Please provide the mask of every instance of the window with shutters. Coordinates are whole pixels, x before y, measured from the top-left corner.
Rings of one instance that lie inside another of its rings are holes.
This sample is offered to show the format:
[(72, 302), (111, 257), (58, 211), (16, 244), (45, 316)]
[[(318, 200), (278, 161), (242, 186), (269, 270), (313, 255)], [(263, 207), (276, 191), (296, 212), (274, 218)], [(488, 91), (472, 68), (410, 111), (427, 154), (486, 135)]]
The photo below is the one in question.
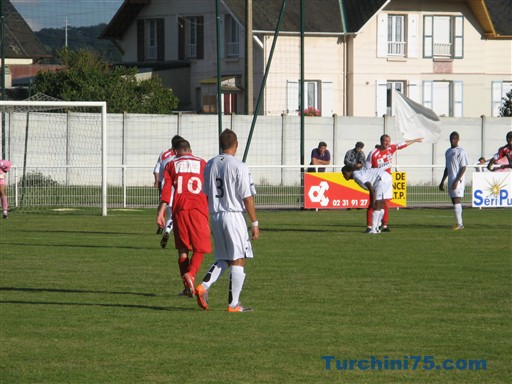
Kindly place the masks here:
[(390, 80), (392, 81), (387, 81), (386, 88), (386, 114), (390, 116), (392, 115), (392, 90), (394, 89), (400, 92), (405, 95), (406, 95), (406, 81), (402, 80), (394, 81), (396, 80)]
[(153, 60), (157, 58), (157, 31), (156, 20), (152, 19), (154, 20), (147, 20), (146, 23), (148, 37), (148, 41), (146, 53), (146, 58), (151, 60), (152, 59)]
[(428, 108), (432, 109), (438, 116), (457, 117), (463, 117), (463, 83), (459, 81), (446, 81), (423, 81), (423, 105)]
[(424, 16), (423, 25), (423, 58), (441, 58), (458, 59), (463, 58), (464, 16)]
[(492, 111), (491, 115), (494, 117), (500, 116), (500, 107), (502, 107), (504, 103), (504, 99), (507, 93), (512, 91), (512, 81), (493, 81), (491, 89), (492, 95), (491, 94), (492, 106), (491, 105)]
[[(301, 110), (305, 110), (311, 107), (319, 111), (321, 116), (328, 116), (332, 115), (334, 105), (333, 100), (334, 94), (333, 83), (330, 81), (306, 80), (304, 82), (304, 101), (305, 105)], [(300, 87), (299, 89), (300, 80), (295, 81), (287, 81), (287, 113), (289, 114), (300, 113)]]
[(164, 19), (141, 19), (137, 21), (137, 58), (139, 62), (150, 61), (163, 61), (165, 57), (164, 46), (165, 48), (164, 39)]
[(419, 15), (414, 13), (406, 14), (394, 14), (380, 13), (377, 18), (378, 26), (377, 37), (377, 57), (381, 57), (390, 59), (397, 58), (414, 58), (418, 57), (418, 25)]
[(406, 52), (405, 29), (405, 16), (401, 15), (388, 15), (388, 22), (387, 43), (388, 47), (387, 51), (389, 56), (405, 56)]
[(203, 34), (204, 16), (189, 16), (187, 17), (180, 17), (178, 24), (178, 55), (180, 60), (193, 59), (203, 59)]
[(416, 102), (420, 103), (418, 91), (418, 82), (414, 80), (400, 80), (376, 80), (376, 109), (375, 116), (381, 117), (384, 115), (392, 116), (392, 104), (393, 100), (392, 95), (392, 90), (395, 89)]
[(235, 58), (240, 56), (240, 32), (238, 24), (234, 18), (229, 14), (225, 14), (225, 29), (224, 33), (225, 39), (225, 50), (227, 58)]

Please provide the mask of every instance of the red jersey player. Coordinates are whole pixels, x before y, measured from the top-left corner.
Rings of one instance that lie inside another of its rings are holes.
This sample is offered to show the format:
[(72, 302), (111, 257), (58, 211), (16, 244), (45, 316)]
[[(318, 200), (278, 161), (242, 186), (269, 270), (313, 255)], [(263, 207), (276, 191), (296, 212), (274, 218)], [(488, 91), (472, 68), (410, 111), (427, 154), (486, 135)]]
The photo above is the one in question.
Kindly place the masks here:
[[(421, 142), (424, 138), (417, 138), (412, 140), (408, 140), (397, 144), (391, 144), (391, 136), (385, 134), (380, 137), (380, 145), (377, 145), (369, 154), (366, 161), (366, 168), (377, 168), (382, 169), (391, 174), (392, 159), (395, 152), (404, 148), (416, 142)], [(387, 200), (384, 206), (384, 215), (382, 221), (382, 232), (389, 232), (388, 223), (388, 217), (389, 217)], [(369, 207), (367, 214), (367, 233), (371, 228), (371, 224), (373, 209)]]
[(508, 160), (508, 164), (501, 165), (500, 169), (508, 168), (512, 168), (512, 131), (509, 131), (506, 136), (507, 145), (499, 148), (498, 151), (489, 162), (487, 168), (492, 171), (496, 170), (494, 166), (499, 160), (504, 158)]
[[(205, 254), (212, 251), (208, 213), (207, 197), (202, 191), (204, 180), (204, 169), (207, 163), (202, 159), (192, 155), (189, 142), (185, 140), (180, 140), (174, 146), (176, 158), (167, 164), (164, 174), (164, 179), (157, 219), (157, 224), (161, 226), (165, 225), (165, 212), (172, 195), (173, 203), (172, 216), (173, 214), (175, 246), (178, 251), (178, 262), (181, 276), (185, 287), (184, 294), (191, 297), (195, 294), (194, 282), (195, 276), (199, 270)], [(193, 252), (189, 261), (189, 251)]]

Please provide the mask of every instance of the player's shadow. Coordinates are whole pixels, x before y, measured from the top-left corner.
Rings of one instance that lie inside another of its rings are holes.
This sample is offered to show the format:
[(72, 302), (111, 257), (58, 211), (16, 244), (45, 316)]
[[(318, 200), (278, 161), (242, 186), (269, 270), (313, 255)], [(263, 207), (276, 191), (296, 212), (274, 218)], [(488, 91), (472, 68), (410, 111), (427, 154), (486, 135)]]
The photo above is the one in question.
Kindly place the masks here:
[(102, 291), (86, 290), (68, 289), (46, 288), (40, 288), (18, 287), (0, 287), (0, 291), (6, 291), (29, 292), (43, 292), (66, 293), (82, 293), (101, 294), (124, 295), (129, 295), (151, 297), (157, 297), (158, 295), (151, 293), (130, 292), (120, 291)]
[[(0, 304), (11, 304), (34, 305), (47, 305), (70, 306), (88, 306), (139, 309), (144, 309), (164, 311), (180, 311), (197, 310), (197, 308), (158, 306), (135, 304), (92, 303), (88, 302), (69, 302), (47, 301), (15, 300), (0, 300)], [(0, 287), (0, 292), (4, 291), (11, 292), (43, 292), (66, 293), (94, 294), (125, 295), (149, 297), (157, 297), (160, 295), (149, 293), (114, 291), (102, 291), (86, 290), (66, 289), (44, 288), (12, 287)]]
[(261, 232), (291, 232), (295, 233), (304, 232), (318, 233), (333, 232), (338, 232), (340, 231), (335, 229), (337, 228), (330, 229), (322, 228), (299, 228), (295, 226), (292, 228), (284, 228), (270, 227), (266, 226), (261, 228)]
[(117, 249), (140, 250), (154, 250), (158, 248), (155, 246), (151, 247), (145, 246), (137, 246), (115, 245), (102, 245), (80, 244), (70, 244), (66, 243), (56, 244), (57, 243), (50, 244), (30, 242), (31, 243), (21, 243), (4, 241), (2, 244), (7, 245), (30, 247), (52, 247), (81, 248), (106, 249)]
[(174, 307), (152, 306), (147, 305), (127, 304), (94, 303), (72, 302), (64, 302), (42, 301), (32, 301), (10, 300), (0, 300), (0, 304), (6, 304), (29, 305), (46, 305), (69, 306), (82, 306), (105, 307), (119, 308), (140, 309), (145, 309), (163, 311), (197, 311), (197, 307), (184, 308), (186, 307)]
[(143, 235), (148, 233), (142, 232), (134, 232), (106, 231), (99, 231), (77, 230), (51, 230), (41, 229), (37, 230), (30, 230), (30, 232), (49, 233), (72, 234), (87, 234), (110, 235)]

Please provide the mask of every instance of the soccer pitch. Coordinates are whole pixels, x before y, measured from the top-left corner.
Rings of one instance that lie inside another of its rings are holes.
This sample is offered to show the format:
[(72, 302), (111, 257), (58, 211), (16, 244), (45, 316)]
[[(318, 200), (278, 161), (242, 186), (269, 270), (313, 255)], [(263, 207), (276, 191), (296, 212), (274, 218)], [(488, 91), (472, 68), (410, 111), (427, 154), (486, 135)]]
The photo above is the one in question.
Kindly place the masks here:
[[(163, 251), (155, 234), (156, 210), (109, 211), (109, 217), (74, 215), (15, 214), (0, 222), (0, 383), (415, 383), (509, 383), (512, 376), (511, 355), (511, 264), (512, 210), (502, 209), (481, 210), (466, 208), (464, 212), (465, 231), (450, 231), (454, 221), (451, 208), (390, 211), (390, 234), (364, 235), (365, 211), (260, 211), (258, 215), (262, 237), (253, 243), (255, 256), (246, 266), (247, 278), (240, 302), (254, 308), (254, 312), (226, 314), (229, 276), (224, 276), (210, 289), (210, 311), (201, 311), (194, 300), (176, 296), (182, 287), (178, 272), (176, 252), (171, 244)], [(198, 280), (202, 278), (214, 257), (206, 255)]]

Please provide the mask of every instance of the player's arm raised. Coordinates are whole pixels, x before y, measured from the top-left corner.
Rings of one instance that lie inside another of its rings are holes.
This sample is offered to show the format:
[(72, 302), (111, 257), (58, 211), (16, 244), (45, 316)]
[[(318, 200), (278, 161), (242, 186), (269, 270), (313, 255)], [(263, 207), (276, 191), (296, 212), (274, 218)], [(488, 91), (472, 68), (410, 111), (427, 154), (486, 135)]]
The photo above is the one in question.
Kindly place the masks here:
[(406, 140), (405, 142), (408, 146), (413, 144), (417, 142), (421, 142), (423, 141), (423, 137), (419, 138), (418, 138), (410, 140)]

